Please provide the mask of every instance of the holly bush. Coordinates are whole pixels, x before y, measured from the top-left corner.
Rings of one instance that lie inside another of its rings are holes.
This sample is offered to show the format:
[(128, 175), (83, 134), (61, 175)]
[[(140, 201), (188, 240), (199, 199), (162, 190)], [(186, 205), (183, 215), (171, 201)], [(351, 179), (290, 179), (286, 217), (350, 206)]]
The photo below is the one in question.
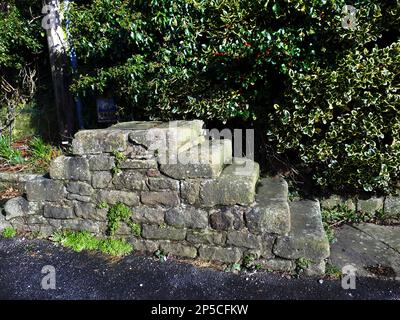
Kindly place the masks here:
[(72, 43), (77, 52), (79, 61), (79, 75), (70, 88), (91, 102), (96, 95), (112, 95), (120, 108), (121, 119), (147, 119), (198, 118), (225, 121), (238, 118), (262, 128), (271, 148), (281, 155), (294, 155), (293, 162), (299, 161), (300, 166), (313, 170), (316, 183), (336, 189), (388, 190), (392, 183), (399, 178), (399, 60), (399, 0), (355, 0), (353, 5), (357, 10), (347, 7), (345, 0), (303, 0), (291, 1), (269, 0), (180, 0), (174, 1), (150, 0), (88, 0), (74, 3), (68, 15), (71, 20)]
[(322, 68), (313, 62), (308, 72), (297, 72), (290, 70), (291, 87), (287, 91), (287, 105), (275, 105), (276, 111), (272, 116), (278, 125), (272, 126), (269, 135), (278, 142), (277, 147), (280, 153), (292, 148), (297, 151), (303, 163), (315, 169), (317, 182), (323, 186), (336, 185), (336, 189), (343, 189), (343, 186), (356, 186), (366, 191), (387, 190), (391, 182), (400, 179), (400, 118), (399, 97), (400, 43), (396, 42), (385, 48), (375, 47), (371, 50), (364, 48), (362, 53), (357, 49), (350, 53), (334, 68)]

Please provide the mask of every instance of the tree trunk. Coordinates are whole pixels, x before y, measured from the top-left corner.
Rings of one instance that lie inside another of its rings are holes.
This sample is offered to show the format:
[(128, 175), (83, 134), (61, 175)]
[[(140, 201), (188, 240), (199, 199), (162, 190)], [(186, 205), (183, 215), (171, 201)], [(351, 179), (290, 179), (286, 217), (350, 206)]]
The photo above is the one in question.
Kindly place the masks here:
[(43, 25), (46, 28), (50, 59), (51, 70), (54, 89), (55, 100), (58, 120), (60, 137), (62, 142), (70, 141), (76, 129), (75, 123), (74, 100), (69, 90), (70, 74), (68, 71), (68, 49), (66, 37), (61, 25), (60, 6), (60, 0), (52, 0), (43, 8), (43, 13), (48, 15), (44, 16)]

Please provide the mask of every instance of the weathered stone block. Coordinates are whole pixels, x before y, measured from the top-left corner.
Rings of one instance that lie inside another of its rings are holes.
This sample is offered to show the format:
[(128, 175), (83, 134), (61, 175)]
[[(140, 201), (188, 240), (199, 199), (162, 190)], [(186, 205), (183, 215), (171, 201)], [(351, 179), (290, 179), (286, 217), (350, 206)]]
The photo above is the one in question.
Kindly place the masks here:
[(25, 198), (21, 197), (16, 197), (18, 198), (14, 198), (7, 201), (4, 207), (5, 217), (6, 220), (10, 220), (19, 217), (30, 215), (40, 214), (41, 212), (40, 211), (43, 207), (41, 203), (35, 202), (28, 202)]
[(34, 225), (47, 225), (48, 223), (46, 219), (43, 215), (30, 215), (26, 217), (26, 222), (29, 226)]
[(126, 223), (122, 222), (119, 223), (119, 228), (117, 229), (116, 234), (118, 236), (124, 236), (133, 234), (131, 229)]
[(206, 141), (202, 144), (194, 147), (175, 156), (168, 155), (163, 158), (159, 158), (160, 167), (160, 171), (166, 175), (175, 179), (202, 178), (214, 178), (219, 176), (223, 168), (226, 164), (231, 162), (232, 156), (232, 145), (230, 140), (216, 140), (214, 141)]
[(130, 144), (132, 145), (129, 145), (126, 152), (127, 158), (132, 159), (146, 160), (155, 159), (155, 151), (153, 150), (149, 150), (145, 147), (141, 145), (138, 145), (134, 143)]
[(188, 180), (184, 180), (180, 182), (181, 198), (189, 204), (193, 205), (194, 204), (199, 200), (200, 190), (200, 180), (190, 179)]
[(210, 180), (206, 180), (201, 184), (200, 195), (200, 202), (202, 206), (209, 207), (220, 205), (233, 205), (237, 204), (244, 205), (249, 205), (253, 203), (255, 199), (255, 189), (259, 174), (259, 165), (251, 160), (246, 159), (241, 163), (236, 159), (234, 163), (226, 167), (219, 178)]
[(226, 237), (225, 233), (221, 232), (217, 232), (209, 230), (200, 231), (188, 230), (186, 240), (191, 243), (196, 244), (218, 245), (223, 245), (226, 241)]
[(145, 252), (149, 252), (153, 253), (157, 251), (159, 247), (159, 245), (157, 242), (149, 240), (145, 240), (133, 237), (129, 237), (128, 242), (132, 245), (135, 251)]
[(43, 178), (34, 180), (27, 182), (25, 187), (28, 201), (59, 201), (65, 198), (66, 192), (63, 183), (59, 181)]
[(298, 201), (290, 203), (291, 217), (291, 230), (288, 236), (279, 236), (273, 249), (274, 254), (285, 259), (292, 259), (305, 258), (314, 261), (319, 261), (328, 257), (330, 253), (330, 247), (322, 222), (319, 203), (318, 201)]
[(165, 221), (171, 226), (188, 228), (197, 229), (204, 229), (208, 227), (208, 213), (203, 210), (191, 207), (181, 207), (179, 208), (175, 208), (168, 211), (165, 215)]
[(82, 157), (71, 157), (61, 156), (52, 161), (50, 168), (50, 178), (58, 180), (69, 180), (90, 181), (90, 177), (89, 164), (88, 160)]
[(111, 184), (111, 182), (113, 178), (112, 174), (108, 171), (97, 171), (92, 173), (92, 184), (93, 188), (99, 189), (104, 188), (108, 188)]
[(161, 176), (161, 174), (158, 169), (148, 169), (146, 172), (146, 176), (151, 177), (157, 177)]
[(134, 192), (130, 192), (114, 190), (99, 190), (97, 197), (98, 202), (100, 202), (104, 201), (109, 204), (114, 205), (120, 202), (125, 204), (129, 206), (137, 206), (139, 203), (139, 198), (138, 194)]
[(257, 193), (256, 200), (258, 204), (263, 205), (267, 205), (271, 201), (284, 201), (284, 202), (288, 201), (288, 184), (283, 178), (279, 176), (263, 178), (259, 181), (257, 188)]
[(107, 221), (107, 214), (108, 210), (107, 209), (103, 209), (97, 208), (96, 207), (93, 203), (87, 203), (78, 201), (74, 201), (74, 211), (76, 216), (80, 218), (97, 221)]
[(92, 202), (92, 198), (89, 196), (84, 196), (76, 194), (68, 194), (67, 197), (68, 200), (76, 200), (82, 202)]
[(329, 197), (321, 200), (321, 208), (324, 209), (332, 209), (340, 205), (343, 205), (347, 207), (347, 209), (352, 210), (356, 210), (356, 204), (354, 200), (355, 199), (348, 198), (350, 199), (346, 199), (338, 195), (332, 195)]
[(69, 193), (85, 196), (89, 196), (93, 195), (94, 191), (94, 190), (90, 184), (84, 182), (72, 181), (74, 182), (69, 182), (66, 186), (66, 188)]
[(182, 244), (178, 243), (172, 243), (168, 241), (164, 241), (160, 243), (160, 249), (164, 251), (165, 253), (183, 257), (194, 258), (197, 256), (197, 250), (195, 247)]
[(44, 206), (44, 217), (48, 218), (57, 219), (70, 219), (74, 218), (74, 211), (72, 207), (72, 206), (63, 205), (59, 204), (52, 204), (46, 203)]
[(115, 163), (115, 159), (114, 157), (107, 154), (101, 154), (97, 155), (93, 155), (87, 156), (87, 157), (89, 161), (89, 169), (92, 171), (108, 171), (112, 169), (114, 167)]
[(26, 173), (6, 172), (0, 172), (0, 182), (2, 183), (7, 182), (15, 184), (23, 184), (28, 181), (34, 180), (43, 177), (43, 174), (34, 174)]
[(240, 261), (242, 257), (242, 252), (240, 249), (236, 248), (228, 248), (208, 246), (201, 246), (199, 249), (199, 257), (202, 259), (209, 261), (218, 261), (228, 263), (236, 263)]
[(400, 218), (400, 195), (396, 196), (388, 196), (385, 198), (384, 205), (384, 216), (387, 218)]
[(261, 237), (261, 244), (260, 257), (270, 259), (273, 257), (274, 257), (273, 250), (273, 249), (277, 236), (272, 234), (263, 234)]
[(39, 225), (31, 225), (30, 230), (32, 232), (37, 232), (43, 237), (49, 237), (54, 234), (54, 233), (57, 229), (49, 225), (41, 225), (37, 224)]
[(143, 173), (135, 170), (125, 170), (113, 176), (112, 182), (115, 188), (121, 190), (143, 190), (145, 186), (146, 185), (145, 180), (146, 179)]
[(150, 191), (169, 190), (175, 191), (179, 191), (179, 181), (177, 180), (172, 179), (168, 178), (157, 178), (152, 177), (148, 178), (148, 183)]
[(74, 205), (75, 215), (79, 218), (88, 219), (92, 219), (93, 215), (94, 217), (96, 212), (96, 207), (93, 203), (89, 203), (77, 201), (74, 201)]
[(257, 260), (261, 258), (261, 250), (259, 249), (247, 249), (243, 248), (243, 257), (251, 257)]
[(229, 231), (227, 234), (227, 244), (232, 246), (241, 247), (252, 249), (259, 249), (261, 246), (261, 237), (252, 234), (247, 232), (239, 231)]
[(383, 209), (384, 198), (382, 197), (372, 197), (369, 199), (358, 199), (357, 204), (357, 211), (359, 211), (370, 214), (374, 214), (378, 211)]
[(182, 152), (186, 151), (194, 147), (195, 146), (203, 144), (206, 140), (206, 137), (204, 136), (199, 136), (195, 138), (190, 140), (182, 145), (178, 147), (178, 154)]
[(219, 231), (228, 230), (232, 229), (233, 225), (234, 218), (230, 211), (224, 210), (216, 210), (216, 212), (210, 214), (210, 224), (212, 228)]
[(286, 234), (290, 231), (290, 213), (288, 201), (288, 186), (285, 180), (282, 177), (276, 176), (261, 179), (257, 187), (256, 204), (258, 205), (246, 213), (246, 217), (247, 225), (250, 231), (257, 234), (265, 233)]
[(93, 216), (93, 220), (98, 221), (107, 221), (108, 219), (107, 220), (108, 213), (108, 209), (106, 208), (97, 208), (96, 206), (96, 213), (94, 218)]
[(160, 206), (173, 207), (179, 205), (179, 197), (177, 192), (171, 191), (152, 191), (150, 192), (142, 192), (141, 195), (141, 201), (144, 205), (155, 206), (162, 205)]
[(50, 218), (46, 218), (47, 221), (50, 226), (56, 230), (61, 230), (63, 228), (62, 224), (63, 220)]
[(290, 213), (289, 204), (284, 201), (272, 201), (262, 206), (257, 206), (253, 208), (253, 209), (246, 213), (246, 219), (247, 225), (250, 231), (256, 234), (267, 233), (274, 233), (282, 235), (287, 234), (290, 230)]
[(154, 159), (135, 159), (127, 158), (126, 160), (122, 161), (118, 166), (122, 169), (156, 169), (158, 168), (157, 161)]
[(5, 219), (5, 217), (0, 211), (0, 231), (1, 231), (8, 227), (12, 227), (11, 223)]
[(232, 207), (224, 207), (220, 209), (214, 209), (210, 211), (210, 224), (213, 229), (218, 230), (240, 230), (245, 227), (243, 215), (246, 210), (245, 208), (234, 206)]
[(11, 225), (11, 227), (20, 232), (30, 232), (31, 230), (30, 226), (26, 224), (26, 217), (15, 217), (15, 218), (9, 221)]
[(233, 218), (232, 223), (232, 229), (237, 230), (241, 230), (245, 228), (246, 227), (244, 219), (244, 214), (249, 211), (249, 207), (235, 206), (230, 206), (228, 207), (224, 207), (220, 209), (222, 213), (223, 212), (229, 213)]
[(76, 134), (72, 144), (73, 154), (77, 155), (92, 154), (111, 153), (115, 151), (123, 152), (127, 149), (128, 143), (128, 136), (129, 132), (124, 130), (112, 129), (100, 129), (98, 130), (85, 130), (81, 131)]
[(136, 144), (144, 146), (148, 149), (155, 150), (178, 149), (185, 144), (193, 140), (197, 137), (202, 135), (203, 122), (199, 120), (192, 121), (182, 121), (160, 122), (139, 122), (135, 121), (116, 125), (111, 128), (129, 130), (129, 140)]
[(326, 266), (326, 262), (323, 260), (316, 262), (311, 262), (308, 267), (304, 269), (304, 274), (307, 276), (323, 276), (325, 273)]
[(136, 222), (142, 222), (146, 223), (162, 225), (164, 222), (165, 209), (158, 207), (155, 208), (145, 207), (140, 206), (133, 209), (132, 221)]
[(255, 263), (261, 266), (262, 269), (275, 271), (284, 272), (290, 272), (294, 270), (296, 266), (295, 265), (294, 261), (284, 259), (276, 258), (274, 259), (266, 259), (256, 260)]
[(143, 226), (142, 233), (142, 237), (146, 239), (163, 240), (184, 240), (186, 237), (186, 230), (173, 228), (169, 227), (160, 227), (160, 226), (144, 224)]
[(204, 229), (208, 227), (208, 214), (206, 211), (192, 207), (182, 207), (178, 208), (174, 208), (166, 212), (165, 219), (166, 223), (172, 226), (179, 227), (198, 229)]
[(63, 220), (62, 223), (62, 228), (66, 230), (77, 231), (87, 231), (94, 234), (100, 234), (104, 232), (105, 230), (105, 224), (98, 222), (91, 221), (79, 219), (73, 219), (71, 220)]

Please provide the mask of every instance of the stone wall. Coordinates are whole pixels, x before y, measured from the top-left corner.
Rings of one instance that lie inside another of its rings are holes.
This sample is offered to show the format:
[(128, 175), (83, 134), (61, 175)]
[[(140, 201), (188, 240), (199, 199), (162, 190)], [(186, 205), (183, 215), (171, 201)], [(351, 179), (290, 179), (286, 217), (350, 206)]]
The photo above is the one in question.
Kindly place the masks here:
[(395, 194), (386, 196), (377, 196), (362, 198), (345, 198), (337, 195), (333, 195), (327, 198), (321, 199), (321, 205), (322, 209), (332, 209), (338, 206), (343, 206), (350, 210), (368, 214), (373, 215), (379, 212), (380, 217), (385, 220), (400, 220), (400, 188)]
[(232, 158), (232, 145), (230, 140), (209, 140), (203, 134), (203, 123), (199, 121), (176, 121), (171, 123), (149, 122), (134, 122), (118, 124), (107, 129), (81, 131), (76, 134), (71, 155), (58, 157), (51, 163), (49, 177), (40, 177), (26, 182), (25, 195), (8, 201), (5, 207), (5, 216), (0, 215), (0, 228), (10, 225), (21, 231), (36, 232), (48, 236), (58, 230), (86, 230), (101, 237), (107, 236), (107, 216), (110, 207), (121, 202), (132, 209), (131, 222), (140, 225), (140, 235), (133, 234), (127, 222), (121, 224), (116, 236), (125, 238), (132, 243), (136, 250), (151, 252), (158, 250), (178, 256), (227, 263), (238, 263), (251, 254), (260, 266), (266, 269), (285, 271), (293, 271), (297, 259), (304, 258), (310, 261), (308, 272), (316, 274), (324, 272), (325, 259), (329, 256), (329, 245), (322, 225), (319, 204), (313, 201), (301, 201), (289, 204), (287, 183), (279, 177), (259, 179), (259, 165), (248, 158)]
[(41, 177), (44, 175), (27, 173), (13, 172), (2, 172), (4, 173), (0, 173), (0, 185), (15, 185), (19, 187), (24, 188), (27, 181), (30, 181)]

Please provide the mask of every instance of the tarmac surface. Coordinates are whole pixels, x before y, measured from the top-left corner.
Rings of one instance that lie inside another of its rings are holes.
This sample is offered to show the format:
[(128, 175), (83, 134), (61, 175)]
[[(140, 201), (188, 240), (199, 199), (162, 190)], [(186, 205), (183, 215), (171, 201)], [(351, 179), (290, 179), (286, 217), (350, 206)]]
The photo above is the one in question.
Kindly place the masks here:
[[(335, 280), (303, 277), (289, 279), (281, 275), (264, 272), (234, 274), (207, 268), (199, 268), (188, 263), (171, 260), (162, 263), (155, 258), (134, 253), (121, 259), (110, 258), (98, 253), (86, 252), (77, 253), (65, 248), (59, 247), (46, 240), (30, 240), (21, 238), (0, 239), (0, 299), (53, 299), (64, 300), (99, 299), (122, 300), (128, 299), (139, 300), (218, 300), (222, 299), (235, 300), (329, 299), (343, 299), (347, 300), (364, 299), (377, 299), (400, 300), (400, 281), (367, 277), (356, 279), (356, 289), (343, 290), (340, 279)], [(55, 289), (43, 289), (42, 284), (52, 266), (55, 271)]]

